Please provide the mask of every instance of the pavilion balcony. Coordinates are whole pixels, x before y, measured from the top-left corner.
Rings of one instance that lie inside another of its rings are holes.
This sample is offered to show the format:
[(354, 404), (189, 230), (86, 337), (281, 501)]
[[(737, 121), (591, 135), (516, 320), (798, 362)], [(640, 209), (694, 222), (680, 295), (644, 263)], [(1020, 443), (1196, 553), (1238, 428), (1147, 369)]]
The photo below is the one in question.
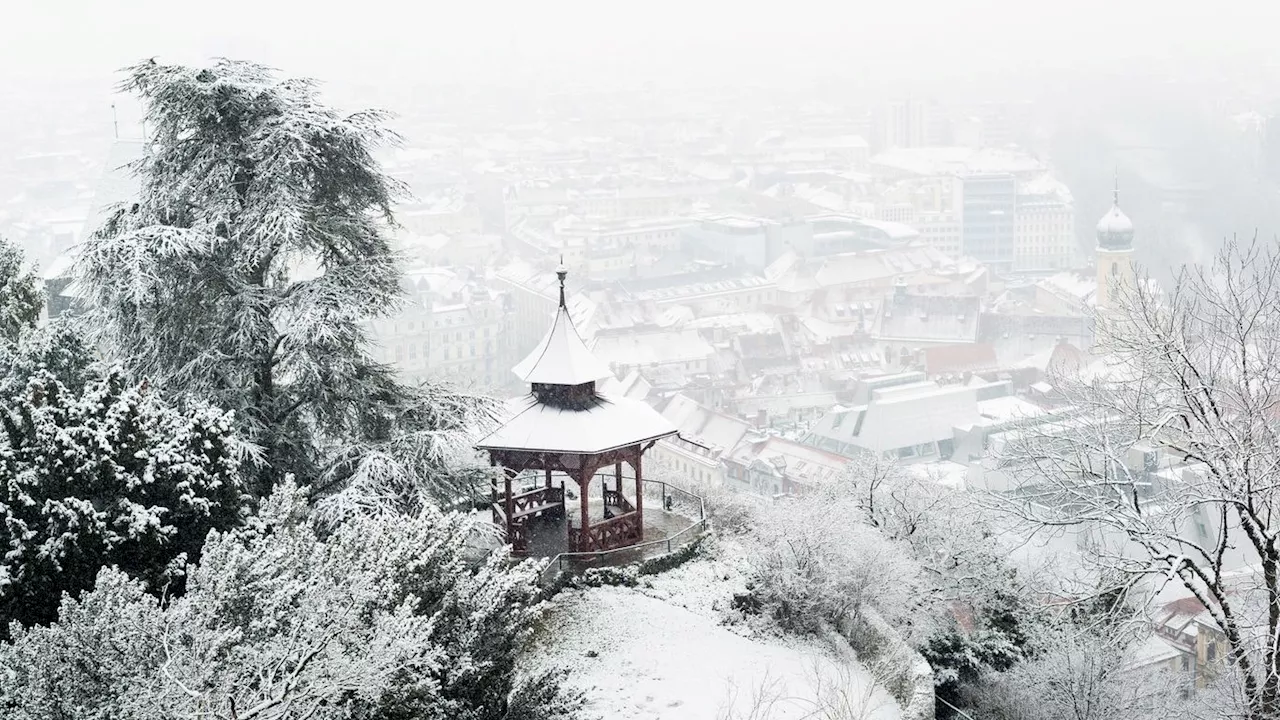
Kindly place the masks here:
[(652, 542), (663, 542), (669, 538), (682, 535), (693, 525), (702, 521), (703, 511), (700, 498), (669, 487), (660, 481), (644, 480), (644, 513), (639, 513), (633, 491), (634, 478), (624, 477), (622, 491), (607, 486), (616, 484), (615, 474), (601, 471), (593, 477), (592, 485), (598, 482), (606, 486), (603, 491), (597, 490), (588, 500), (588, 525), (584, 533), (578, 513), (578, 490), (572, 482), (552, 485), (513, 490), (510, 507), (512, 522), (507, 524), (507, 505), (505, 493), (495, 492), (491, 506), (492, 521), (500, 529), (509, 528), (506, 538), (516, 555), (536, 557), (555, 557), (563, 554), (600, 553)]

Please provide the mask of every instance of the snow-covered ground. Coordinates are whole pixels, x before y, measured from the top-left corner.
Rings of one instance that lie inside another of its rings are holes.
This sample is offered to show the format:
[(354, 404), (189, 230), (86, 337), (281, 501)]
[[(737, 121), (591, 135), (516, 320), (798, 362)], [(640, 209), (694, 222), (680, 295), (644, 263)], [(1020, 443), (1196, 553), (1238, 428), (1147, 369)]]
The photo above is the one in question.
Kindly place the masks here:
[[(732, 593), (742, 591), (742, 576), (732, 561), (701, 559), (651, 579), (640, 588), (605, 587), (561, 592), (538, 643), (525, 658), (528, 669), (562, 667), (570, 669), (569, 683), (585, 691), (591, 713), (602, 718), (624, 720), (797, 720), (801, 718), (859, 718), (891, 720), (899, 717), (899, 707), (848, 650), (814, 640), (788, 638), (754, 629), (744, 622), (726, 623)], [(834, 705), (841, 709), (817, 712), (821, 707)]]

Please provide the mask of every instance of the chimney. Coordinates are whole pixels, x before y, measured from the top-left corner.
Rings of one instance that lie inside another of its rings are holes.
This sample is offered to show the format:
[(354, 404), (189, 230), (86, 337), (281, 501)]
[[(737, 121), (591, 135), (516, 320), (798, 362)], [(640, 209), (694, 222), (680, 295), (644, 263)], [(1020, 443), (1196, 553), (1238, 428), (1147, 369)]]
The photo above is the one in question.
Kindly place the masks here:
[(895, 281), (894, 290), (894, 299), (895, 303), (901, 303), (906, 300), (907, 294), (907, 286), (905, 278), (900, 277)]

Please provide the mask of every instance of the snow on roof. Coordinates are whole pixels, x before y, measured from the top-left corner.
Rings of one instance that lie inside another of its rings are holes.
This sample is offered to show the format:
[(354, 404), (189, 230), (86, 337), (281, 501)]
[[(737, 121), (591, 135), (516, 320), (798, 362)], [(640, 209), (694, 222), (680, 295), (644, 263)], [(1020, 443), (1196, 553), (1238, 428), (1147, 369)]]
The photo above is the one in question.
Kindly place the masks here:
[(1021, 152), (991, 148), (945, 147), (892, 148), (871, 158), (871, 163), (876, 166), (923, 176), (951, 175), (961, 173), (1001, 173), (1024, 174), (1043, 170), (1044, 165), (1034, 158)]
[(1071, 203), (1073, 199), (1070, 189), (1061, 181), (1056, 178), (1050, 173), (1047, 172), (1031, 180), (1019, 185), (1018, 191), (1020, 195), (1053, 197), (1065, 203)]
[(1023, 419), (1034, 418), (1045, 414), (1043, 409), (1037, 405), (1017, 396), (1005, 396), (978, 401), (978, 412), (984, 418), (993, 422), (1001, 424)]
[(767, 333), (774, 332), (776, 328), (773, 315), (765, 313), (731, 313), (733, 314), (718, 315), (689, 320), (683, 327), (691, 329), (706, 329), (710, 328), (731, 329), (737, 329), (747, 333)]
[(526, 382), (544, 384), (577, 385), (612, 377), (612, 370), (586, 347), (565, 307), (561, 306), (557, 310), (552, 326), (544, 338), (527, 357), (513, 368), (513, 372)]
[(503, 425), (476, 444), (478, 449), (541, 451), (571, 453), (600, 453), (673, 435), (678, 431), (670, 422), (643, 402), (600, 394), (592, 405), (584, 409), (568, 409), (543, 404), (531, 394), (509, 401), (507, 407), (510, 416)]
[(696, 442), (714, 451), (727, 452), (735, 448), (751, 428), (750, 424), (738, 418), (714, 411), (701, 405), (688, 396), (678, 393), (668, 401), (661, 414), (677, 427), (682, 437)]
[(1037, 284), (1053, 293), (1086, 303), (1091, 303), (1097, 290), (1097, 280), (1077, 272), (1066, 271), (1040, 280)]
[(969, 469), (964, 464), (949, 460), (927, 463), (908, 464), (903, 467), (906, 472), (913, 474), (921, 479), (931, 481), (938, 485), (953, 489), (961, 490), (965, 488)]
[(598, 338), (594, 350), (603, 361), (632, 366), (688, 362), (706, 359), (714, 355), (716, 350), (694, 329), (685, 329), (676, 331), (608, 335)]
[(1126, 666), (1132, 668), (1147, 667), (1158, 663), (1162, 663), (1187, 653), (1170, 644), (1168, 641), (1156, 634), (1152, 634), (1146, 640), (1132, 648), (1127, 659)]
[(897, 222), (866, 219), (860, 219), (858, 222), (865, 226), (880, 230), (886, 234), (890, 239), (899, 240), (908, 240), (916, 238), (920, 236), (919, 230), (909, 225)]
[(56, 257), (47, 267), (42, 274), (42, 279), (46, 281), (60, 278), (70, 273), (82, 249), (80, 245), (76, 244), (71, 246), (64, 252)]

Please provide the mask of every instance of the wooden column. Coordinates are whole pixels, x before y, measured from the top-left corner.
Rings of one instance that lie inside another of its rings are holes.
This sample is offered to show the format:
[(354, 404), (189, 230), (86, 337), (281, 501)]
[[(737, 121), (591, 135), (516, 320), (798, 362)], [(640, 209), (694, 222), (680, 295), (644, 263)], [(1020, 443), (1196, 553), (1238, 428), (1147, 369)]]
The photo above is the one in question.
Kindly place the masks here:
[(641, 541), (643, 538), (644, 531), (643, 516), (643, 509), (642, 460), (643, 448), (638, 448), (633, 465), (635, 470), (635, 491), (636, 495), (635, 500), (635, 511)]
[[(589, 519), (589, 486), (590, 478), (589, 469), (585, 465), (579, 468), (580, 500), (581, 527), (579, 537), (581, 540), (585, 540), (587, 536), (587, 532), (590, 526)], [(581, 550), (584, 548), (574, 548), (570, 550)]]
[(506, 494), (504, 500), (506, 532), (506, 542), (510, 543), (512, 540), (511, 536), (512, 518), (514, 510), (512, 492), (512, 487), (513, 471), (507, 468), (504, 473), (505, 477), (505, 490)]
[(621, 497), (622, 491), (622, 462), (618, 461), (615, 465), (615, 489)]
[(552, 472), (549, 468), (545, 472), (545, 487), (549, 490), (552, 486)]

